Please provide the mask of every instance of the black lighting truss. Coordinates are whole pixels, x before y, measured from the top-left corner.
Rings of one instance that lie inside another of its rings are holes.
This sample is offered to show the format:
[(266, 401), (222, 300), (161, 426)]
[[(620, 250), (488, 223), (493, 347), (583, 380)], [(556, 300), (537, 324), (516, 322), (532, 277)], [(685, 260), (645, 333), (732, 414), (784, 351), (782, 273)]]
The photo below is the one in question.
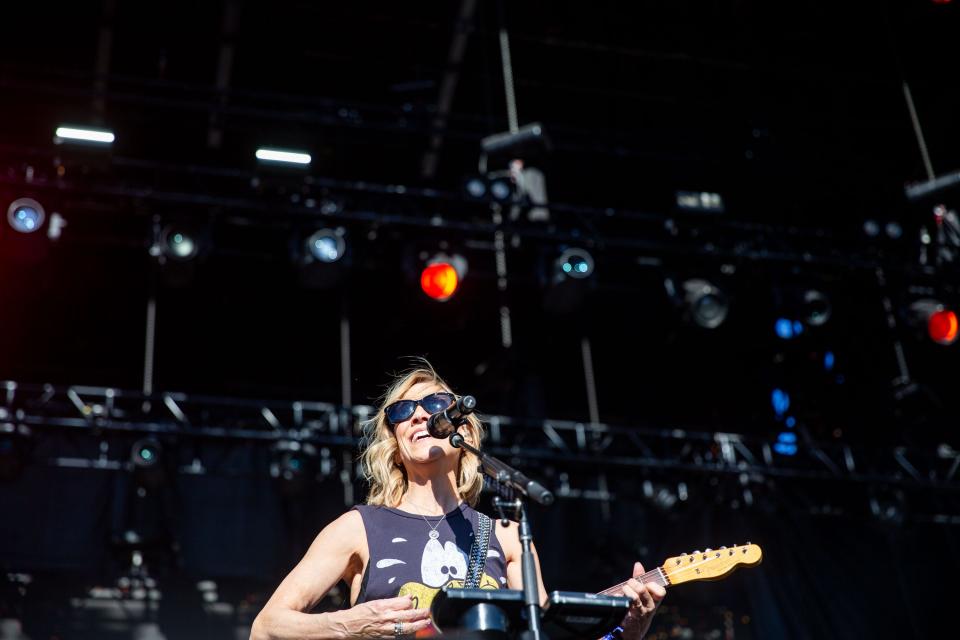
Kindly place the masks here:
[[(744, 221), (729, 217), (690, 216), (676, 213), (551, 202), (553, 217), (549, 225), (506, 216), (495, 224), (487, 204), (466, 201), (460, 192), (357, 180), (343, 180), (293, 172), (272, 172), (221, 166), (176, 164), (134, 157), (75, 155), (70, 151), (0, 145), (8, 160), (0, 176), (0, 187), (11, 193), (28, 193), (55, 201), (70, 224), (64, 241), (101, 245), (143, 246), (143, 237), (112, 229), (107, 222), (176, 208), (182, 217), (202, 224), (214, 214), (219, 223), (271, 227), (281, 224), (342, 224), (355, 229), (430, 229), (453, 238), (488, 242), (498, 229), (509, 233), (514, 242), (528, 245), (574, 245), (609, 253), (629, 254), (638, 260), (679, 258), (712, 261), (755, 261), (838, 270), (873, 270), (883, 261), (887, 270), (913, 270), (910, 263), (890, 254), (889, 247), (882, 247), (861, 236), (831, 229)], [(87, 220), (71, 220), (71, 210), (82, 210)]]
[[(663, 487), (669, 487), (665, 508), (679, 507), (698, 491), (735, 509), (772, 501), (821, 515), (838, 515), (863, 510), (878, 515), (960, 525), (960, 453), (945, 445), (930, 449), (800, 441), (795, 456), (775, 454), (770, 439), (742, 434), (645, 424), (617, 425), (485, 415), (487, 450), (542, 478), (561, 498), (609, 501), (619, 498), (663, 498)], [(59, 466), (115, 470), (132, 469), (127, 446), (108, 446), (113, 441), (149, 437), (174, 445), (206, 439), (273, 447), (281, 443), (311, 444), (327, 461), (323, 477), (339, 476), (344, 485), (344, 501), (350, 504), (360, 473), (354, 459), (362, 438), (362, 428), (376, 410), (368, 405), (341, 406), (334, 403), (188, 395), (174, 392), (151, 394), (105, 387), (34, 385), (0, 382), (0, 436), (39, 441), (56, 432), (82, 433), (94, 445), (85, 449), (94, 455), (69, 457), (36, 446), (31, 461)], [(207, 474), (203, 459), (193, 459), (177, 469), (182, 473)], [(254, 475), (265, 470), (247, 469)]]

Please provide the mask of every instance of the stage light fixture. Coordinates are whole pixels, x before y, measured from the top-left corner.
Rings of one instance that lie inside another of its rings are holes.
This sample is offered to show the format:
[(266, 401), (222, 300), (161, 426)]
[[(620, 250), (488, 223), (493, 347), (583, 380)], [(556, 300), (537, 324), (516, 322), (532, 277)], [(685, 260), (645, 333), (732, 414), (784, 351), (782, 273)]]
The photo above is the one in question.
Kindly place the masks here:
[(777, 336), (784, 340), (790, 340), (799, 336), (803, 333), (803, 324), (799, 321), (781, 317), (775, 321), (774, 329)]
[(310, 258), (319, 262), (326, 264), (330, 264), (338, 261), (345, 255), (346, 247), (343, 231), (324, 228), (316, 231), (307, 238), (306, 243), (306, 251)]
[(442, 303), (453, 297), (466, 274), (467, 268), (467, 260), (462, 256), (457, 254), (449, 255), (439, 252), (429, 259), (421, 272), (420, 282), (422, 291), (429, 297)]
[(15, 200), (9, 205), (7, 215), (7, 220), (12, 229), (20, 233), (27, 234), (33, 233), (41, 229), (46, 218), (46, 214), (43, 206), (37, 201), (31, 198), (20, 198)]
[(55, 130), (54, 144), (72, 143), (70, 142), (100, 145), (109, 145), (113, 143), (115, 139), (115, 135), (112, 131), (85, 127), (60, 126)]
[(463, 189), (464, 193), (468, 198), (476, 200), (482, 200), (486, 198), (488, 194), (488, 188), (487, 183), (483, 177), (479, 176), (472, 176), (463, 181)]
[(788, 393), (782, 389), (776, 388), (771, 393), (771, 403), (775, 414), (778, 418), (782, 418), (789, 410), (791, 401)]
[(955, 312), (945, 307), (944, 303), (931, 299), (921, 299), (912, 303), (910, 309), (914, 322), (925, 327), (928, 336), (935, 342), (942, 345), (949, 345), (954, 343), (958, 336), (958, 318)]
[(136, 483), (143, 489), (155, 490), (161, 488), (167, 481), (167, 471), (163, 446), (156, 438), (149, 436), (136, 441), (130, 449), (130, 462)]
[(491, 180), (489, 184), (489, 192), (491, 197), (494, 201), (502, 203), (507, 202), (513, 199), (515, 190), (512, 181), (507, 177), (499, 177)]
[(787, 456), (793, 456), (797, 454), (798, 449), (796, 432), (781, 432), (778, 436), (776, 441), (773, 446), (773, 449), (776, 453)]
[(196, 257), (199, 251), (199, 242), (194, 232), (178, 225), (169, 225), (163, 229), (160, 239), (160, 249), (163, 255), (171, 259), (179, 261), (187, 261)]
[(501, 170), (482, 175), (475, 175), (466, 177), (462, 183), (462, 191), (464, 196), (467, 200), (494, 202), (502, 204), (517, 200), (518, 188), (509, 170)]
[(956, 340), (958, 333), (958, 319), (956, 313), (950, 310), (941, 310), (932, 313), (928, 321), (928, 333), (933, 340), (941, 344), (952, 344)]
[(272, 148), (259, 148), (256, 152), (256, 158), (262, 161), (282, 164), (309, 165), (312, 160), (310, 154), (301, 151), (287, 150)]
[(729, 311), (729, 304), (726, 294), (716, 286), (704, 279), (691, 279), (684, 281), (682, 287), (683, 299), (686, 310), (691, 320), (700, 327), (711, 329), (719, 327), (725, 320)]
[(349, 260), (346, 231), (343, 227), (321, 227), (295, 234), (291, 239), (291, 257), (299, 273), (299, 283), (305, 288), (318, 290), (331, 288), (342, 282), (349, 267)]
[(135, 442), (131, 449), (130, 460), (134, 467), (144, 469), (156, 467), (160, 463), (162, 456), (162, 446), (158, 441), (152, 438), (145, 438)]
[(808, 326), (822, 326), (831, 318), (832, 308), (829, 298), (823, 292), (812, 289), (804, 291), (802, 298), (802, 306), (801, 317)]
[(557, 257), (546, 263), (546, 278), (543, 300), (544, 307), (548, 312), (561, 315), (571, 313), (580, 309), (588, 293), (595, 286), (595, 261), (587, 250), (577, 247), (567, 247)]
[(594, 273), (594, 261), (591, 255), (585, 249), (575, 248), (569, 248), (562, 252), (555, 264), (555, 280), (563, 280), (568, 278), (578, 280), (588, 279)]
[(488, 160), (499, 158), (512, 159), (523, 158), (527, 159), (538, 156), (550, 150), (551, 145), (542, 123), (535, 122), (520, 127), (515, 131), (498, 133), (486, 137), (481, 140), (481, 150)]
[(823, 365), (825, 370), (829, 372), (833, 370), (836, 364), (836, 359), (835, 354), (831, 351), (825, 351), (823, 358)]
[(677, 208), (681, 210), (708, 213), (722, 213), (726, 210), (721, 194), (710, 192), (684, 191), (677, 191), (675, 195)]

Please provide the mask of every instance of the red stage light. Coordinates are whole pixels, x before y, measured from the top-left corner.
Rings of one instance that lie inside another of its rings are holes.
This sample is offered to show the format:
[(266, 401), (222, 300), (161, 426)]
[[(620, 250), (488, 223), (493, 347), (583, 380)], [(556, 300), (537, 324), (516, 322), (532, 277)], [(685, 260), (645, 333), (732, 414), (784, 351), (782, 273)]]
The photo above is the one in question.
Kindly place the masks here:
[(927, 324), (929, 336), (937, 343), (947, 345), (952, 344), (957, 339), (958, 333), (958, 319), (955, 311), (945, 310), (939, 310), (934, 312), (929, 316)]
[(423, 270), (421, 276), (421, 289), (430, 297), (439, 301), (446, 301), (454, 295), (459, 285), (459, 277), (457, 271), (452, 264), (445, 262), (436, 262), (426, 266)]

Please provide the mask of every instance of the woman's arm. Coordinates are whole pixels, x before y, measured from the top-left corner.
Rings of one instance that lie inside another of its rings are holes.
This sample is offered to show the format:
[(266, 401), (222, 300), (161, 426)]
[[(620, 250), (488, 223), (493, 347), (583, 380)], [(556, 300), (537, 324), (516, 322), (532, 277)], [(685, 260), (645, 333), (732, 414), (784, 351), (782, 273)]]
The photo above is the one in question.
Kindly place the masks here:
[(315, 614), (307, 614), (351, 569), (360, 571), (366, 552), (366, 537), (360, 513), (350, 510), (320, 532), (303, 558), (282, 582), (254, 621), (250, 636), (250, 640), (321, 640), (333, 638), (373, 638), (394, 636), (394, 626), (398, 621), (403, 623), (404, 633), (413, 632), (430, 624), (429, 611), (412, 609), (411, 599), (404, 597), (368, 602), (346, 610)]
[[(519, 528), (517, 523), (510, 521), (507, 527), (503, 527), (499, 520), (495, 520), (496, 524), (495, 532), (498, 540), (506, 555), (507, 588), (522, 590), (522, 547), (519, 537)], [(531, 545), (535, 562), (541, 607), (547, 603), (547, 593), (543, 583), (540, 565), (535, 545)]]

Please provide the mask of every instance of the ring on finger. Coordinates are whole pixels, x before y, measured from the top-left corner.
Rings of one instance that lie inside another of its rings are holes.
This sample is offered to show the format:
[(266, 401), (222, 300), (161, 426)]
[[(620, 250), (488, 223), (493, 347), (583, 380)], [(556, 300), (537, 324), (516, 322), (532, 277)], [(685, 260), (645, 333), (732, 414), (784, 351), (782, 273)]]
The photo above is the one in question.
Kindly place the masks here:
[(400, 620), (396, 620), (394, 626), (394, 634), (395, 638), (400, 639), (403, 635), (403, 622)]

